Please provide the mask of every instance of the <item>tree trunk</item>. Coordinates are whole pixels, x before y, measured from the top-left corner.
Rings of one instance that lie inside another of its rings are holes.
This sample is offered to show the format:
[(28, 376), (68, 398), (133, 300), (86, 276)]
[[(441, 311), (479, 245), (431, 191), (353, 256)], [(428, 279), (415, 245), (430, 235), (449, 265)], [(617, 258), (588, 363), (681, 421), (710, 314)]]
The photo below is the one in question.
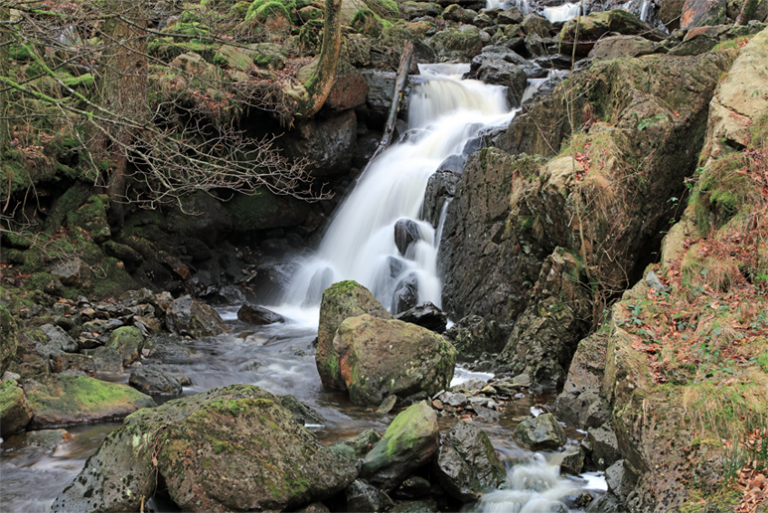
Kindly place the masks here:
[(132, 129), (122, 124), (120, 120), (130, 120), (140, 124), (146, 121), (148, 114), (147, 84), (148, 66), (146, 56), (147, 45), (145, 28), (147, 19), (147, 2), (142, 1), (136, 2), (125, 0), (110, 0), (107, 4), (107, 18), (102, 29), (104, 44), (107, 48), (102, 57), (99, 70), (101, 102), (105, 108), (118, 116), (115, 122), (104, 127), (110, 138), (102, 137), (98, 145), (97, 152), (109, 157), (112, 167), (107, 184), (107, 192), (110, 196), (113, 219), (118, 226), (122, 225), (123, 215), (122, 203), (126, 191), (128, 158), (126, 147), (130, 145), (133, 137)]
[[(10, 107), (9, 103), (10, 97), (10, 90), (5, 86), (0, 84), (0, 165), (2, 165), (3, 159), (3, 153), (6, 149), (10, 138), (10, 119), (9, 121)], [(7, 77), (9, 72), (9, 48), (10, 36), (6, 24), (10, 19), (10, 9), (5, 3), (0, 6), (0, 76)]]
[(758, 0), (744, 0), (740, 13), (735, 21), (735, 25), (746, 25), (754, 15), (758, 4)]
[(312, 116), (320, 110), (327, 98), (334, 83), (341, 43), (341, 14), (342, 0), (326, 0), (325, 5), (323, 42), (319, 59), (315, 72), (305, 85), (309, 94), (309, 98), (299, 113), (301, 117), (307, 118)]

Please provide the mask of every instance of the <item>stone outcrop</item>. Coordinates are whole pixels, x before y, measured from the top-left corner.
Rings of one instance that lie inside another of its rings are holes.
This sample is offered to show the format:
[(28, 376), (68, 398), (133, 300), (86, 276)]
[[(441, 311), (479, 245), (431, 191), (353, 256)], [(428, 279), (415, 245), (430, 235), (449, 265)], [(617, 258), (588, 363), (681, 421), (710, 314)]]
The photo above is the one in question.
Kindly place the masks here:
[(217, 312), (210, 306), (197, 301), (188, 296), (184, 296), (175, 300), (168, 308), (166, 315), (166, 326), (171, 332), (196, 338), (219, 335), (228, 329)]

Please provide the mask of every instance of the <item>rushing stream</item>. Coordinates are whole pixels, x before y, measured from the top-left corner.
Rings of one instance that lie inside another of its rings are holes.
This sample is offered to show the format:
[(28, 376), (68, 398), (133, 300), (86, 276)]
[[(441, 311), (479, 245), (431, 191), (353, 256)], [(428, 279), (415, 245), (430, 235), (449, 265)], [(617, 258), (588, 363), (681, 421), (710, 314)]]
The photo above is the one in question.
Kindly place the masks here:
[[(187, 342), (195, 352), (191, 358), (174, 362), (190, 377), (194, 385), (184, 389), (184, 396), (236, 383), (251, 383), (276, 394), (293, 394), (324, 416), (325, 424), (309, 427), (330, 444), (372, 427), (383, 432), (394, 416), (375, 414), (374, 408), (354, 406), (344, 393), (323, 389), (316, 369), (312, 341), (317, 334), (319, 303), (323, 288), (342, 279), (353, 279), (370, 288), (386, 307), (392, 303), (392, 295), (402, 280), (415, 277), (419, 300), (440, 304), (440, 283), (436, 269), (438, 231), (420, 217), (427, 179), (450, 154), (461, 154), (465, 144), (485, 128), (507, 124), (515, 114), (507, 107), (503, 88), (459, 79), (469, 66), (422, 66), (423, 81), (413, 87), (408, 134), (373, 163), (337, 212), (316, 254), (303, 262), (282, 305), (271, 307), (289, 319), (285, 324), (256, 327), (237, 321), (238, 305), (218, 310), (232, 329), (225, 335)], [(569, 511), (562, 500), (583, 490), (604, 488), (604, 481), (593, 476), (561, 477), (557, 466), (547, 463), (545, 455), (534, 454), (519, 447), (511, 439), (512, 429), (541, 403), (551, 403), (553, 398), (518, 393), (496, 423), (482, 424), (508, 468), (508, 481), (503, 489), (487, 493), (479, 503), (466, 506), (466, 511), (543, 512)], [(103, 424), (68, 429), (70, 436), (54, 447), (3, 442), (0, 458), (1, 481), (0, 500), (3, 512), (47, 511), (56, 495), (79, 473), (87, 457), (117, 424)], [(407, 220), (417, 225), (422, 237), (403, 254), (396, 245), (393, 234), (398, 220)], [(457, 420), (449, 415), (440, 418), (441, 430), (448, 430)], [(474, 376), (458, 368), (454, 383)], [(569, 444), (576, 444), (580, 435), (569, 429)]]

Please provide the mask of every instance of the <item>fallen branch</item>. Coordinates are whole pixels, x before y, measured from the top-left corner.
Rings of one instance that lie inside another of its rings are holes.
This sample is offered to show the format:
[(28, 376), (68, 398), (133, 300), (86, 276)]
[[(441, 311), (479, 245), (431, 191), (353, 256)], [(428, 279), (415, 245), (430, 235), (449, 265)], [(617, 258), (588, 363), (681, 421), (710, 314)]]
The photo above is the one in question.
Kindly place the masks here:
[(406, 82), (407, 82), (408, 72), (413, 51), (413, 44), (406, 39), (398, 68), (392, 100), (387, 120), (382, 138), (376, 150), (366, 166), (363, 173), (369, 168), (371, 164), (383, 151), (389, 147), (395, 127), (396, 119)]

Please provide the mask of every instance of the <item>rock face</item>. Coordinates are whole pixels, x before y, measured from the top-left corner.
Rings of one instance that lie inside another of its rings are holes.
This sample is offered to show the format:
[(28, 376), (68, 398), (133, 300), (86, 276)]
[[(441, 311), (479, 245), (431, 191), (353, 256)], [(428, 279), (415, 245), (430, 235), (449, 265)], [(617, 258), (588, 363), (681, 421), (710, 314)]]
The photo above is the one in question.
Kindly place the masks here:
[(22, 389), (18, 387), (16, 381), (8, 379), (2, 382), (0, 386), (0, 436), (6, 438), (10, 435), (22, 431), (29, 423), (32, 417), (32, 412)]
[(410, 309), (395, 316), (397, 319), (424, 327), (437, 333), (443, 333), (447, 325), (447, 317), (440, 309), (430, 302), (426, 302), (417, 305)]
[(175, 300), (168, 308), (166, 314), (166, 325), (170, 331), (182, 335), (186, 335), (196, 338), (207, 336), (215, 336), (225, 332), (227, 328), (220, 316), (213, 308), (197, 301), (188, 296), (184, 296)]
[(306, 158), (309, 164), (307, 170), (311, 172), (313, 176), (324, 177), (346, 174), (349, 170), (356, 140), (357, 128), (356, 116), (354, 110), (348, 110), (338, 115), (324, 120), (314, 118), (300, 123), (295, 131), (291, 133), (287, 143), (287, 152), (295, 158)]
[(83, 376), (65, 375), (43, 375), (23, 381), (23, 385), (26, 396), (33, 413), (30, 429), (40, 429), (55, 426), (73, 425), (87, 423), (119, 420), (141, 408), (153, 407), (155, 403), (151, 398), (126, 385), (105, 382)]
[(256, 325), (266, 325), (285, 322), (285, 319), (280, 315), (266, 308), (257, 305), (245, 304), (238, 310), (237, 317), (241, 321)]
[(566, 436), (562, 428), (552, 414), (546, 413), (534, 418), (525, 420), (516, 427), (513, 434), (515, 440), (528, 447), (534, 450), (549, 449), (556, 449), (564, 445), (567, 440)]
[(445, 337), (453, 343), (460, 355), (471, 357), (478, 356), (483, 353), (499, 353), (504, 348), (512, 327), (508, 325), (501, 325), (493, 320), (487, 321), (477, 315), (470, 315), (457, 322), (445, 333)]
[[(278, 398), (256, 387), (244, 385), (236, 385), (169, 402), (155, 410), (143, 410), (127, 418), (123, 426), (106, 438), (75, 481), (58, 496), (51, 510), (55, 512), (134, 511), (139, 509), (141, 498), (154, 494), (157, 472), (166, 481), (171, 499), (184, 511), (256, 511), (293, 509), (327, 498), (342, 490), (356, 478), (357, 473), (354, 464), (334, 454), (313, 434), (305, 429), (280, 403)], [(156, 441), (159, 449), (156, 468), (152, 462), (152, 447)]]
[(384, 319), (391, 319), (392, 317), (367, 289), (353, 281), (344, 281), (332, 285), (324, 291), (321, 302), (318, 332), (318, 344), (316, 350), (316, 364), (324, 386), (345, 390), (346, 383), (341, 374), (339, 358), (334, 347), (334, 339), (337, 330), (345, 319), (365, 314)]
[(394, 240), (399, 251), (403, 256), (407, 256), (407, 252), (410, 246), (417, 241), (422, 240), (423, 236), (420, 228), (416, 222), (410, 219), (400, 219), (395, 223), (394, 230)]
[(411, 406), (396, 417), (390, 425), (382, 438), (366, 456), (363, 463), (361, 477), (387, 492), (394, 489), (414, 470), (429, 461), (438, 450), (438, 427), (436, 413), (425, 400)]
[(498, 488), (505, 480), (506, 472), (487, 435), (483, 430), (473, 425), (462, 422), (458, 422), (446, 437), (444, 444), (440, 446), (436, 466), (437, 475), (440, 483), (450, 495), (464, 502), (478, 499), (486, 489)]
[(348, 318), (340, 325), (333, 341), (334, 350), (338, 356), (341, 375), (353, 403), (377, 405), (390, 394), (404, 398), (418, 394), (429, 396), (446, 388), (452, 379), (456, 358), (456, 350), (439, 335), (425, 328), (398, 320), (382, 319), (365, 314), (360, 316)]

